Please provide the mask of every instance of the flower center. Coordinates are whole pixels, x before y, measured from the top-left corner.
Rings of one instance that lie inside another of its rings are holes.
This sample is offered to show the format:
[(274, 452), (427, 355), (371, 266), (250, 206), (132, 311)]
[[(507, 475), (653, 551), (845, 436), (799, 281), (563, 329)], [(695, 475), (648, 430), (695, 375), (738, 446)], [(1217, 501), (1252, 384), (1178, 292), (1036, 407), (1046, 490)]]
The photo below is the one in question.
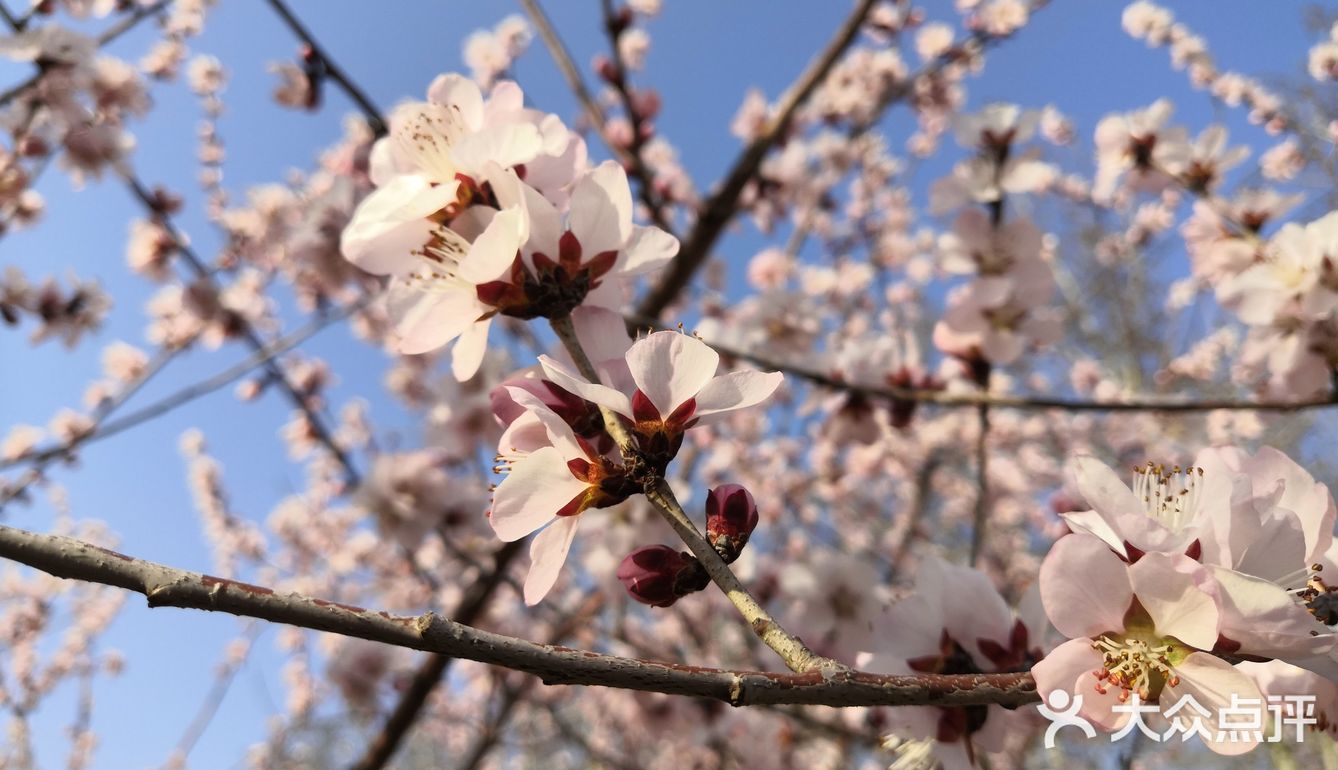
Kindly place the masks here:
[(1173, 532), (1179, 532), (1196, 517), (1204, 469), (1197, 467), (1182, 468), (1178, 465), (1170, 468), (1149, 461), (1146, 466), (1133, 468), (1134, 478), (1133, 491), (1144, 503), (1146, 514), (1161, 523)]
[(1122, 691), (1118, 697), (1122, 702), (1127, 700), (1130, 692), (1137, 692), (1142, 702), (1156, 699), (1167, 684), (1174, 686), (1180, 681), (1173, 673), (1169, 658), (1173, 646), (1160, 639), (1149, 642), (1140, 638), (1105, 635), (1095, 640), (1091, 646), (1103, 656), (1103, 667), (1095, 672), (1098, 679), (1095, 690), (1104, 695), (1112, 685)]

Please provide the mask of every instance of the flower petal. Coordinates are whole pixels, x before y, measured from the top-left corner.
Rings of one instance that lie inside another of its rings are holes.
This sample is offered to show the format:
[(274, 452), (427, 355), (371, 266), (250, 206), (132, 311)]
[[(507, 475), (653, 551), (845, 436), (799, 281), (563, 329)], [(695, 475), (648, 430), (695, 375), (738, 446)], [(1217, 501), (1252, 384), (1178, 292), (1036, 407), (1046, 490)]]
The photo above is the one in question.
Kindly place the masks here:
[(1042, 601), (1051, 622), (1059, 632), (1070, 638), (1099, 636), (1104, 633), (1124, 630), (1124, 616), (1132, 602), (1133, 592), (1126, 565), (1099, 539), (1085, 534), (1070, 534), (1059, 539), (1041, 565), (1039, 579)]
[(1079, 491), (1087, 502), (1121, 535), (1119, 518), (1131, 514), (1144, 515), (1144, 505), (1110, 467), (1091, 456), (1079, 456), (1070, 463), (1069, 472)]
[(714, 378), (701, 389), (696, 396), (695, 415), (704, 422), (710, 422), (709, 417), (719, 418), (730, 412), (756, 405), (771, 396), (783, 381), (783, 375), (779, 372), (762, 372), (750, 370), (741, 370)]
[[(1232, 695), (1237, 697), (1236, 709), (1242, 709), (1241, 701), (1258, 701), (1260, 724), (1267, 728), (1270, 722), (1268, 714), (1263, 713), (1263, 697), (1254, 681), (1227, 662), (1209, 653), (1195, 651), (1172, 669), (1179, 682), (1166, 687), (1159, 700), (1164, 711), (1187, 696), (1210, 714), (1202, 717), (1190, 704), (1171, 717), (1172, 721), (1179, 721), (1183, 729), (1188, 729), (1197, 717), (1211, 738), (1204, 738), (1205, 744), (1215, 753), (1227, 755), (1243, 754), (1254, 748), (1257, 744), (1247, 730), (1238, 730), (1233, 734), (1220, 728), (1221, 718), (1218, 713), (1225, 708), (1232, 707)], [(1247, 719), (1243, 714), (1228, 714), (1227, 725), (1240, 724)]]
[(399, 352), (410, 355), (431, 351), (444, 345), (464, 331), (488, 310), (478, 302), (474, 293), (462, 288), (446, 288), (436, 291), (425, 291), (419, 286), (400, 279), (392, 281), (386, 295), (387, 312), (394, 322), (397, 336), (396, 346)]
[(543, 447), (518, 461), (496, 489), (489, 521), (499, 538), (506, 542), (520, 539), (542, 526), (574, 498), (588, 489), (588, 484), (572, 475), (561, 452), (552, 447)]
[(719, 355), (705, 343), (687, 335), (672, 331), (663, 331), (654, 333), (634, 343), (627, 353), (628, 366), (637, 388), (649, 399), (663, 417), (668, 417), (676, 408), (697, 395), (714, 376), (719, 362)]
[(584, 262), (600, 252), (621, 250), (632, 236), (632, 215), (633, 207), (630, 189), (625, 171), (617, 162), (605, 161), (578, 181), (573, 190), (569, 215), (570, 229), (580, 243)]
[(461, 278), (476, 285), (499, 279), (508, 273), (529, 233), (529, 224), (524, 211), (518, 207), (513, 207), (497, 213), (470, 247), (468, 253), (460, 262), (458, 273)]
[(1151, 617), (1158, 635), (1170, 635), (1194, 647), (1207, 650), (1215, 645), (1219, 633), (1220, 612), (1217, 602), (1200, 585), (1208, 575), (1203, 567), (1184, 555), (1148, 553), (1128, 568), (1128, 573), (1135, 595)]
[(546, 528), (532, 541), (530, 549), (531, 566), (523, 588), (524, 599), (527, 605), (534, 606), (549, 592), (555, 583), (569, 551), (578, 526), (579, 516), (569, 516), (560, 518)]
[(491, 317), (480, 320), (470, 325), (461, 333), (452, 349), (452, 372), (457, 381), (462, 382), (470, 380), (478, 371), (486, 354), (488, 334), (491, 323)]
[(375, 190), (362, 200), (341, 236), (341, 252), (349, 260), (362, 269), (375, 274), (406, 273), (420, 263), (412, 253), (426, 244), (435, 225), (426, 218), (455, 199), (458, 182), (434, 186), (421, 176), (406, 174), (392, 177), (387, 184)]
[[(1241, 644), (1242, 653), (1294, 661), (1326, 653), (1334, 646), (1334, 637), (1285, 589), (1271, 582), (1224, 568), (1210, 567), (1210, 571), (1218, 587), (1222, 610), (1219, 633)], [(1322, 632), (1317, 637), (1311, 632)]]
[(553, 358), (542, 354), (539, 359), (547, 378), (559, 387), (592, 403), (606, 407), (623, 416), (633, 419), (630, 400), (625, 394), (601, 384), (590, 383)]
[(656, 227), (634, 227), (632, 236), (624, 248), (624, 257), (619, 271), (625, 275), (637, 275), (658, 269), (670, 261), (679, 250), (680, 243), (675, 237)]

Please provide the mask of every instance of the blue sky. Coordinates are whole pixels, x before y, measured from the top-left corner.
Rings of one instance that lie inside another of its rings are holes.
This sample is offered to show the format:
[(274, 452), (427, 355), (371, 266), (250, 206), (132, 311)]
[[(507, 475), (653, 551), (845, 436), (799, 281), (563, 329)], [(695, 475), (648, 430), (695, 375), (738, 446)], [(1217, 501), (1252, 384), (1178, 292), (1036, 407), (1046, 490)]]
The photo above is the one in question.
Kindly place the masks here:
[[(227, 389), (136, 430), (89, 447), (79, 468), (58, 470), (54, 477), (68, 488), (75, 516), (108, 520), (128, 553), (206, 572), (210, 561), (187, 491), (176, 441), (184, 429), (199, 426), (224, 464), (236, 511), (262, 521), (279, 498), (302, 487), (301, 468), (288, 464), (277, 431), (290, 409), (272, 394), (256, 404), (239, 404)], [(654, 41), (646, 72), (638, 79), (661, 90), (665, 107), (657, 123), (704, 191), (728, 167), (739, 147), (727, 126), (748, 86), (776, 97), (840, 23), (848, 3), (666, 0), (664, 14), (650, 26)], [(41, 180), (49, 215), (41, 227), (0, 239), (0, 265), (18, 264), (31, 276), (74, 272), (101, 280), (118, 301), (105, 330), (73, 354), (51, 343), (30, 349), (24, 331), (0, 330), (0, 435), (16, 422), (43, 424), (61, 407), (79, 404), (85, 385), (99, 375), (95, 350), (116, 338), (142, 345), (143, 305), (153, 288), (128, 274), (123, 264), (127, 223), (139, 209), (119, 184), (109, 180), (76, 193), (54, 170)], [(1120, 0), (1056, 0), (1016, 39), (991, 52), (985, 74), (967, 82), (973, 106), (1004, 99), (1032, 107), (1054, 104), (1073, 118), (1083, 143), (1103, 113), (1141, 107), (1164, 95), (1177, 102), (1177, 119), (1196, 131), (1220, 116), (1206, 96), (1189, 88), (1182, 73), (1171, 71), (1165, 50), (1149, 50), (1119, 30)], [(162, 763), (211, 684), (213, 666), (240, 625), (231, 617), (173, 610), (148, 611), (135, 596), (104, 642), (127, 653), (126, 675), (99, 684), (93, 724), (102, 739), (97, 768), (145, 767)], [(316, 153), (341, 135), (341, 116), (352, 108), (337, 91), (328, 90), (325, 109), (312, 115), (283, 111), (271, 103), (267, 62), (293, 57), (296, 42), (260, 0), (221, 2), (193, 50), (220, 56), (231, 75), (220, 131), (228, 150), (224, 183), (238, 201), (249, 185), (281, 180), (286, 168), (309, 167)], [(520, 10), (511, 2), (293, 0), (292, 5), (338, 61), (383, 108), (421, 93), (435, 74), (461, 68), (460, 43), (469, 32)], [(1178, 3), (1178, 16), (1210, 41), (1220, 66), (1264, 78), (1299, 74), (1309, 42), (1302, 25), (1303, 1)], [(194, 128), (202, 117), (194, 96), (180, 84), (154, 87), (155, 111), (133, 127), (139, 141), (134, 161), (142, 179), (185, 193), (188, 207), (180, 222), (203, 254), (210, 254), (217, 238), (198, 212)], [(272, 633), (262, 637), (256, 661), (239, 677), (218, 718), (195, 751), (195, 767), (230, 767), (243, 757), (246, 746), (263, 737), (264, 719), (284, 691), (275, 674)], [(374, 414), (393, 417), (397, 411), (379, 392), (384, 359), (333, 328), (308, 345), (340, 374), (336, 398), (366, 397)], [(596, 3), (549, 0), (549, 10), (582, 66), (605, 50)], [(532, 104), (572, 118), (576, 106), (538, 42), (515, 69)], [(188, 355), (135, 401), (142, 404), (228, 365), (245, 354), (237, 345), (218, 353)], [(72, 693), (64, 690), (34, 717), (44, 766), (64, 761), (64, 727), (73, 716)], [(52, 513), (41, 504), (5, 511), (6, 523), (43, 530)], [(1269, 146), (1238, 112), (1220, 113), (1237, 138), (1259, 148)], [(147, 28), (120, 40), (111, 51), (135, 61), (152, 39)], [(743, 260), (763, 241), (748, 232), (727, 239), (721, 253)], [(906, 135), (907, 113), (898, 110), (889, 121), (893, 146)], [(930, 17), (951, 17), (947, 2), (930, 2)], [(1086, 143), (1071, 158), (1087, 158)]]

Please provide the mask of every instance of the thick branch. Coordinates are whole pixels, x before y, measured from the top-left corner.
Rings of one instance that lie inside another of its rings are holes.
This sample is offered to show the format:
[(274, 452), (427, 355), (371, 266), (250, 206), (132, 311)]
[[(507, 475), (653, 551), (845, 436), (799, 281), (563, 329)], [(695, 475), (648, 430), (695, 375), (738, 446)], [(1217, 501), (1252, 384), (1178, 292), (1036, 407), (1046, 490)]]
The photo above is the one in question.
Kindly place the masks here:
[(891, 676), (849, 671), (791, 674), (713, 669), (619, 657), (552, 645), (544, 645), (481, 630), (428, 613), (418, 617), (403, 617), (295, 594), (280, 595), (271, 589), (191, 572), (135, 558), (68, 537), (39, 534), (0, 525), (0, 555), (59, 577), (115, 586), (146, 595), (150, 608), (167, 606), (224, 612), (472, 660), (537, 675), (547, 684), (592, 685), (709, 698), (737, 705), (806, 704), (831, 706), (1025, 704), (1039, 701), (1034, 683), (1029, 674)]

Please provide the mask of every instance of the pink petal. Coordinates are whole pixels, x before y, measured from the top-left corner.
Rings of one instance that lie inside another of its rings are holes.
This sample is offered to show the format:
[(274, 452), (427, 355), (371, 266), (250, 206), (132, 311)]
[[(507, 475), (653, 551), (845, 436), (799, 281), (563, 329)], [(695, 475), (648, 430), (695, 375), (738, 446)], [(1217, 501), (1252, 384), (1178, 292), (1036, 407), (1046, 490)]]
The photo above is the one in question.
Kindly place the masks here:
[(1217, 641), (1220, 617), (1218, 603), (1199, 585), (1207, 576), (1202, 567), (1186, 556), (1148, 553), (1128, 568), (1128, 572), (1135, 595), (1151, 617), (1157, 634), (1174, 636), (1187, 644), (1200, 649), (1211, 649)]
[(1100, 540), (1089, 535), (1072, 534), (1061, 538), (1052, 548), (1041, 566), (1039, 578), (1042, 601), (1051, 622), (1060, 633), (1070, 638), (1098, 636), (1105, 633), (1123, 631), (1125, 614), (1131, 606), (1133, 593), (1126, 565)]
[(555, 517), (555, 513), (590, 486), (573, 476), (567, 466), (566, 458), (555, 448), (544, 446), (517, 462), (496, 489), (489, 521), (499, 538), (506, 542), (517, 540), (536, 530)]
[(755, 405), (770, 397), (783, 381), (783, 375), (779, 372), (764, 373), (750, 370), (740, 370), (712, 379), (696, 395), (696, 406), (694, 414), (705, 423), (724, 417), (727, 413)]
[(1333, 540), (1333, 529), (1338, 510), (1327, 487), (1315, 481), (1309, 473), (1283, 453), (1271, 447), (1262, 447), (1248, 462), (1249, 473), (1256, 479), (1282, 479), (1285, 485), (1283, 494), (1277, 505), (1298, 514), (1304, 528), (1308, 552), (1307, 561), (1319, 558)]
[(1266, 657), (1295, 660), (1326, 653), (1334, 646), (1334, 637), (1329, 632), (1313, 637), (1311, 631), (1327, 631), (1288, 591), (1268, 581), (1227, 569), (1214, 567), (1209, 570), (1220, 589), (1219, 594), (1222, 607), (1221, 634), (1240, 643), (1242, 652)]
[(692, 337), (673, 331), (654, 332), (631, 346), (627, 354), (628, 366), (637, 388), (645, 394), (663, 417), (669, 416), (679, 405), (696, 396), (714, 376), (719, 360), (718, 354), (706, 344)]
[(572, 311), (571, 317), (578, 338), (591, 361), (599, 368), (603, 363), (616, 360), (625, 365), (625, 356), (632, 343), (623, 318), (621, 314), (605, 308), (588, 305), (583, 305)]
[[(1173, 668), (1174, 675), (1180, 679), (1178, 685), (1166, 687), (1159, 699), (1163, 712), (1186, 696), (1192, 697), (1194, 702), (1211, 713), (1204, 717), (1189, 704), (1170, 719), (1180, 719), (1186, 730), (1197, 716), (1212, 739), (1204, 743), (1217, 754), (1232, 755), (1248, 752), (1258, 744), (1248, 735), (1236, 735), (1246, 740), (1227, 740), (1229, 734), (1219, 729), (1219, 710), (1231, 706), (1233, 693), (1239, 701), (1259, 700), (1262, 708), (1263, 696), (1254, 681), (1227, 662), (1209, 653), (1195, 652)], [(1260, 717), (1265, 733), (1270, 726), (1271, 716), (1265, 711)], [(1243, 716), (1230, 715), (1229, 722), (1238, 724), (1244, 720)]]
[(583, 261), (601, 252), (621, 250), (632, 236), (632, 214), (633, 208), (629, 184), (624, 170), (617, 162), (605, 161), (578, 181), (574, 188), (570, 205), (569, 219), (570, 229), (581, 244)]
[(1111, 468), (1093, 457), (1080, 455), (1069, 464), (1069, 474), (1086, 501), (1119, 533), (1121, 529), (1119, 521), (1120, 517), (1132, 514), (1144, 515), (1145, 506)]
[(1075, 692), (1077, 681), (1082, 674), (1102, 668), (1102, 657), (1092, 646), (1092, 640), (1088, 638), (1079, 638), (1067, 641), (1054, 649), (1032, 667), (1031, 672), (1036, 682), (1038, 692), (1044, 700), (1052, 691), (1059, 690), (1071, 693)]
[(522, 388), (511, 386), (506, 389), (514, 401), (542, 424), (552, 445), (560, 451), (567, 460), (576, 459), (586, 459), (586, 454), (581, 448), (572, 428), (534, 394)]
[(577, 529), (579, 516), (560, 517), (546, 528), (532, 541), (530, 549), (531, 567), (524, 584), (523, 592), (525, 603), (532, 606), (541, 601), (555, 583), (569, 551)]

